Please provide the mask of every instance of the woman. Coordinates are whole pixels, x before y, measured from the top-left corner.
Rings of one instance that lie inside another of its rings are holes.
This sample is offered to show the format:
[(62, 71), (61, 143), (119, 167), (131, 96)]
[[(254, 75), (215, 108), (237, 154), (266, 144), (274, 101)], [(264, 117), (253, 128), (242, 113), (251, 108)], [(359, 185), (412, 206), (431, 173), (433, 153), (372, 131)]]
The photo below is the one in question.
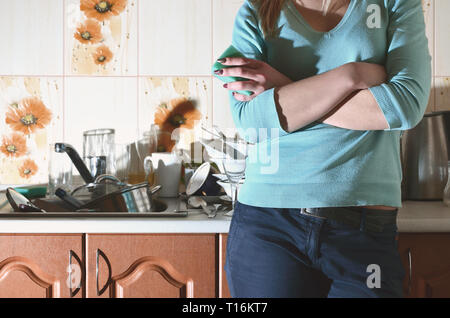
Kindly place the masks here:
[[(240, 190), (228, 237), (226, 272), (231, 294), (238, 297), (401, 297), (404, 272), (396, 246), (396, 213), (401, 204), (401, 170), (399, 148), (400, 133), (415, 126), (423, 117), (430, 92), (431, 78), (431, 64), (420, 0), (246, 0), (236, 17), (232, 44), (247, 58), (226, 58), (218, 61), (230, 67), (216, 73), (221, 76), (234, 76), (248, 79), (223, 85), (234, 93), (230, 96), (233, 119), (246, 138), (256, 143), (256, 149), (249, 155), (245, 183)], [(260, 158), (265, 153), (276, 153), (269, 164)], [(234, 92), (243, 90), (254, 92), (250, 97)]]

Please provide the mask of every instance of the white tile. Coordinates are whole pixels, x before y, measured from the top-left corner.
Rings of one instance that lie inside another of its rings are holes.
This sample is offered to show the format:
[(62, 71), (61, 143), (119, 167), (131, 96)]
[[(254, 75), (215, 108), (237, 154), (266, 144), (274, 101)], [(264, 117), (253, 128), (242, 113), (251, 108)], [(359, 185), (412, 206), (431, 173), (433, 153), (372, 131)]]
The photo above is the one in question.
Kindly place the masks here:
[(450, 25), (450, 20), (448, 16), (450, 12), (450, 1), (446, 0), (435, 0), (436, 11), (435, 16), (436, 22), (436, 50), (435, 54), (436, 60), (436, 67), (435, 76), (450, 76), (450, 39), (449, 35)]
[[(213, 49), (214, 59), (217, 59), (230, 44), (231, 44), (234, 22), (237, 12), (244, 2), (244, 0), (213, 0)], [(228, 93), (228, 91), (221, 86), (224, 84), (217, 79), (213, 77), (213, 124), (216, 125), (229, 136), (233, 136), (235, 127), (231, 114)]]
[[(0, 152), (0, 184), (28, 184), (45, 183), (48, 179), (48, 144), (62, 139), (63, 135), (63, 95), (62, 91), (63, 81), (61, 77), (0, 77), (0, 123), (0, 142), (1, 144), (4, 136), (11, 136), (14, 131), (13, 127), (5, 124), (6, 113), (11, 110), (10, 105), (19, 104), (22, 98), (37, 97), (51, 113), (51, 121), (42, 128), (35, 130), (30, 134), (26, 135), (20, 130), (15, 132), (20, 134), (26, 142), (26, 153), (19, 157), (9, 157)], [(25, 178), (21, 177), (18, 170), (27, 158), (34, 161), (38, 168), (37, 173), (29, 178)]]
[(211, 0), (141, 0), (139, 4), (139, 36), (140, 74), (153, 76), (164, 75), (185, 75), (210, 75), (212, 56), (211, 21)]
[(2, 47), (0, 51), (0, 74), (5, 75), (38, 75), (42, 76), (51, 75), (61, 75), (63, 70), (63, 53), (62, 49), (63, 43), (63, 0), (0, 0), (0, 36), (2, 40)]
[(432, 0), (422, 0), (422, 4), (424, 15), (425, 22), (426, 26), (426, 35), (428, 39), (429, 49), (431, 57), (432, 55), (433, 63), (432, 62), (433, 69), (433, 75), (434, 73), (434, 61), (435, 57), (434, 38), (435, 23), (434, 18), (434, 1)]
[[(66, 74), (97, 75), (137, 75), (137, 59), (138, 55), (137, 48), (137, 13), (137, 0), (128, 0), (126, 8), (117, 16), (112, 16), (104, 21), (98, 23), (101, 30), (101, 38), (100, 42), (92, 43), (82, 43), (74, 37), (78, 27), (86, 21), (87, 17), (85, 12), (80, 10), (80, 0), (65, 0), (65, 11), (65, 64)], [(98, 47), (105, 45), (112, 52), (112, 57), (111, 61), (102, 65), (95, 64), (93, 55)]]
[(82, 153), (82, 148), (83, 132), (87, 130), (101, 128), (115, 128), (115, 139), (116, 143), (125, 143), (135, 141), (138, 135), (137, 126), (138, 121), (137, 108), (137, 78), (113, 77), (71, 77), (66, 79), (65, 107), (64, 111), (65, 117), (64, 125), (65, 137), (65, 141), (76, 147)]
[(191, 143), (199, 140), (204, 133), (201, 128), (202, 123), (207, 126), (211, 126), (212, 120), (211, 116), (212, 108), (211, 79), (208, 75), (204, 77), (142, 77), (140, 80), (140, 95), (139, 118), (139, 127), (142, 134), (145, 130), (149, 130), (152, 123), (154, 123), (155, 113), (158, 107), (163, 104), (170, 106), (172, 100), (179, 98), (185, 98), (191, 101), (200, 112), (202, 116), (200, 121), (195, 123), (195, 128), (190, 131), (185, 131), (178, 145), (182, 149), (189, 149)]
[(435, 78), (436, 100), (436, 111), (450, 111), (450, 77), (437, 77)]
[(234, 23), (235, 18), (238, 11), (244, 2), (244, 0), (213, 0), (213, 47), (214, 59), (218, 58), (225, 50), (231, 43), (232, 38), (232, 34)]
[(223, 88), (223, 83), (214, 77), (213, 82), (214, 93), (213, 100), (213, 124), (218, 126), (227, 136), (234, 136), (234, 131), (236, 127), (232, 118), (230, 105), (228, 91), (227, 89)]

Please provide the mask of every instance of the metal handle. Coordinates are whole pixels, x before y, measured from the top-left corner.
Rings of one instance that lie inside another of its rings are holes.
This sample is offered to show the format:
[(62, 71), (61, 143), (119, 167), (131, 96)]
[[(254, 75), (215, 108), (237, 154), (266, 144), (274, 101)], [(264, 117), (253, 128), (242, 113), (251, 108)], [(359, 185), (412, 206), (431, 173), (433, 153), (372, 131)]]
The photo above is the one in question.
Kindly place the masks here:
[(411, 295), (412, 287), (412, 255), (411, 248), (408, 248), (407, 252), (408, 254), (408, 259), (409, 273), (408, 290), (408, 295)]
[[(69, 253), (69, 282), (70, 296), (73, 297), (77, 295), (81, 288), (83, 279), (84, 279), (84, 272), (81, 260), (80, 259), (76, 253), (72, 250), (70, 250)], [(74, 257), (77, 262), (81, 272), (81, 275), (80, 280), (78, 285), (74, 291), (72, 289), (72, 257), (73, 259)]]
[[(111, 277), (111, 266), (109, 261), (104, 252), (99, 249), (97, 249), (96, 254), (96, 286), (97, 296), (99, 296), (103, 294), (107, 288), (108, 288)], [(99, 260), (100, 256), (102, 257), (107, 265), (108, 269), (108, 278), (106, 283), (100, 290), (99, 281)]]
[(123, 183), (116, 177), (117, 176), (107, 174), (103, 174), (96, 177), (96, 178), (94, 182), (95, 183), (97, 184), (107, 180), (119, 184)]

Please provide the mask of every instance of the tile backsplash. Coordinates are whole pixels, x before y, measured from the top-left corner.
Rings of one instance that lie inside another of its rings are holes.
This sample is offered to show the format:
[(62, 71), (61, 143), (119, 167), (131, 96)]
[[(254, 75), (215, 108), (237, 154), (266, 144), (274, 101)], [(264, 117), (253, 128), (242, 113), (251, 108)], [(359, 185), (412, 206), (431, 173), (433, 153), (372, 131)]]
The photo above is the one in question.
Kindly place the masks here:
[[(184, 98), (193, 102), (206, 125), (218, 125), (223, 129), (234, 126), (229, 109), (227, 91), (209, 74), (214, 60), (230, 44), (234, 17), (244, 0), (111, 0), (107, 2), (96, 0), (0, 0), (3, 9), (0, 13), (0, 33), (3, 45), (0, 54), (0, 144), (17, 144), (17, 149), (9, 148), (10, 152), (0, 151), (0, 184), (20, 184), (45, 182), (47, 178), (48, 144), (55, 141), (66, 141), (82, 151), (82, 131), (96, 128), (115, 128), (117, 143), (128, 143), (137, 139), (150, 127), (161, 107), (170, 107), (174, 102)], [(433, 63), (433, 86), (428, 111), (450, 110), (450, 21), (447, 16), (450, 12), (450, 0), (422, 0)], [(14, 106), (30, 98), (39, 105), (35, 110), (44, 107), (51, 115), (51, 121), (25, 131), (6, 121), (6, 117), (19, 111)], [(104, 9), (104, 15), (91, 7), (95, 4)], [(193, 131), (200, 134), (200, 126), (198, 122)], [(102, 7), (113, 4), (113, 10)], [(188, 144), (189, 140), (180, 141)]]

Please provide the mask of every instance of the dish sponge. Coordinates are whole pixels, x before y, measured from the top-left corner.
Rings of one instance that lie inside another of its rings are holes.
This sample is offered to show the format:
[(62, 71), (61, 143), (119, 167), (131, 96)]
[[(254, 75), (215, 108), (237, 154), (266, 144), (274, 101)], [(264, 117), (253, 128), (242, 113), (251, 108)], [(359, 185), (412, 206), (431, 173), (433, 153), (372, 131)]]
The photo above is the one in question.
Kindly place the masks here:
[[(215, 71), (227, 68), (234, 67), (232, 66), (227, 66), (222, 64), (218, 62), (216, 62), (213, 66), (213, 75), (222, 81), (226, 83), (234, 82), (239, 81), (246, 81), (249, 80), (244, 78), (238, 77), (224, 76), (220, 76), (214, 73)], [(246, 57), (232, 45), (230, 45), (219, 58), (219, 59), (231, 57)], [(254, 93), (250, 91), (234, 91), (236, 92), (243, 95), (250, 96)]]

